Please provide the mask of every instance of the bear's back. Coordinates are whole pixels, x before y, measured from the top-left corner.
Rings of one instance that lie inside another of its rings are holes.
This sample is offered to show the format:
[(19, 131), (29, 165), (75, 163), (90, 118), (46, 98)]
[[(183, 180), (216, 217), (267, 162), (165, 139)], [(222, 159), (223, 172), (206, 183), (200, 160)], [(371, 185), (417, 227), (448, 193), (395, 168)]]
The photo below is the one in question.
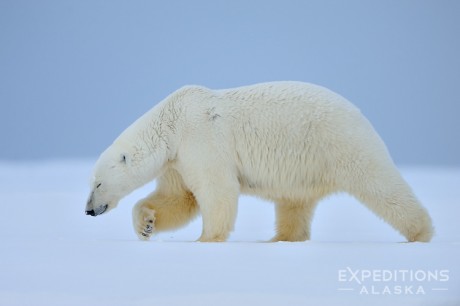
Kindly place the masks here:
[[(218, 97), (216, 108), (222, 111), (221, 116), (225, 116), (225, 125), (230, 127), (233, 141), (232, 147), (243, 188), (251, 193), (251, 188), (256, 195), (268, 191), (283, 194), (282, 189), (290, 190), (295, 193), (296, 188), (300, 194), (306, 192), (306, 186), (314, 187), (320, 180), (324, 181), (319, 185), (334, 188), (337, 171), (350, 161), (364, 158), (360, 154), (367, 158), (368, 147), (377, 147), (377, 151), (387, 150), (367, 120), (354, 105), (339, 95), (323, 87), (313, 84), (297, 82), (271, 82), (224, 90), (215, 91)], [(276, 197), (276, 194), (270, 194), (269, 197)]]

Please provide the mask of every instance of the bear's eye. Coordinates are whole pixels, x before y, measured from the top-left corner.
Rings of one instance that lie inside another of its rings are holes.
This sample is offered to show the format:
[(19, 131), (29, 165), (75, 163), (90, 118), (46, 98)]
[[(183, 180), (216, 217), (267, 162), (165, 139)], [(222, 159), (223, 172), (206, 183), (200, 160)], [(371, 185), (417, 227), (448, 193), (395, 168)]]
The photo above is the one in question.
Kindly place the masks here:
[(126, 164), (126, 155), (122, 155), (121, 158), (121, 162)]
[(99, 183), (98, 185), (97, 183), (96, 189), (100, 187), (102, 184), (103, 183)]

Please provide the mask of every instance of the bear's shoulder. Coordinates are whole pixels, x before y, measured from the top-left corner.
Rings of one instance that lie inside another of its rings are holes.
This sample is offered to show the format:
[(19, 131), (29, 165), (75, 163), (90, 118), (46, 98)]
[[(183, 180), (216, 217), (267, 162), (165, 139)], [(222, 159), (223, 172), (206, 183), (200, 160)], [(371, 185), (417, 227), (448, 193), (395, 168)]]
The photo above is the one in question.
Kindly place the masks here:
[(204, 95), (208, 95), (213, 93), (213, 90), (210, 89), (206, 87), (198, 85), (185, 85), (180, 88), (170, 95), (178, 98), (199, 95), (197, 96)]

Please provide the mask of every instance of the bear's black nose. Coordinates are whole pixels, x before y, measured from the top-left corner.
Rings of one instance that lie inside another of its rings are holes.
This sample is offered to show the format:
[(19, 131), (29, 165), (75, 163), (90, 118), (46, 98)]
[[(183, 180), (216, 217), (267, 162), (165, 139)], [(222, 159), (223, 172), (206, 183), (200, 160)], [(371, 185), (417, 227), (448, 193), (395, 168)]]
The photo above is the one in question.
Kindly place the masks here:
[(86, 213), (86, 215), (95, 216), (96, 216), (96, 215), (94, 210), (88, 210), (84, 213)]

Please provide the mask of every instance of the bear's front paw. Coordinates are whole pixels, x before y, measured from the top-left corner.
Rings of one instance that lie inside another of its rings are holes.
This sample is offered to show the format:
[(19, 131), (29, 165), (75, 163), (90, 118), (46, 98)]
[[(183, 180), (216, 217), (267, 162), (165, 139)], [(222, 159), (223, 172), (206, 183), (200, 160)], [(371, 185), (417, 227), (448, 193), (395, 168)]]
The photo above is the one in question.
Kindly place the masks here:
[(134, 219), (135, 223), (134, 225), (136, 233), (138, 236), (140, 240), (149, 240), (152, 235), (153, 235), (155, 228), (154, 229), (155, 219), (155, 211), (151, 209), (144, 207), (143, 207), (138, 210), (137, 215)]

